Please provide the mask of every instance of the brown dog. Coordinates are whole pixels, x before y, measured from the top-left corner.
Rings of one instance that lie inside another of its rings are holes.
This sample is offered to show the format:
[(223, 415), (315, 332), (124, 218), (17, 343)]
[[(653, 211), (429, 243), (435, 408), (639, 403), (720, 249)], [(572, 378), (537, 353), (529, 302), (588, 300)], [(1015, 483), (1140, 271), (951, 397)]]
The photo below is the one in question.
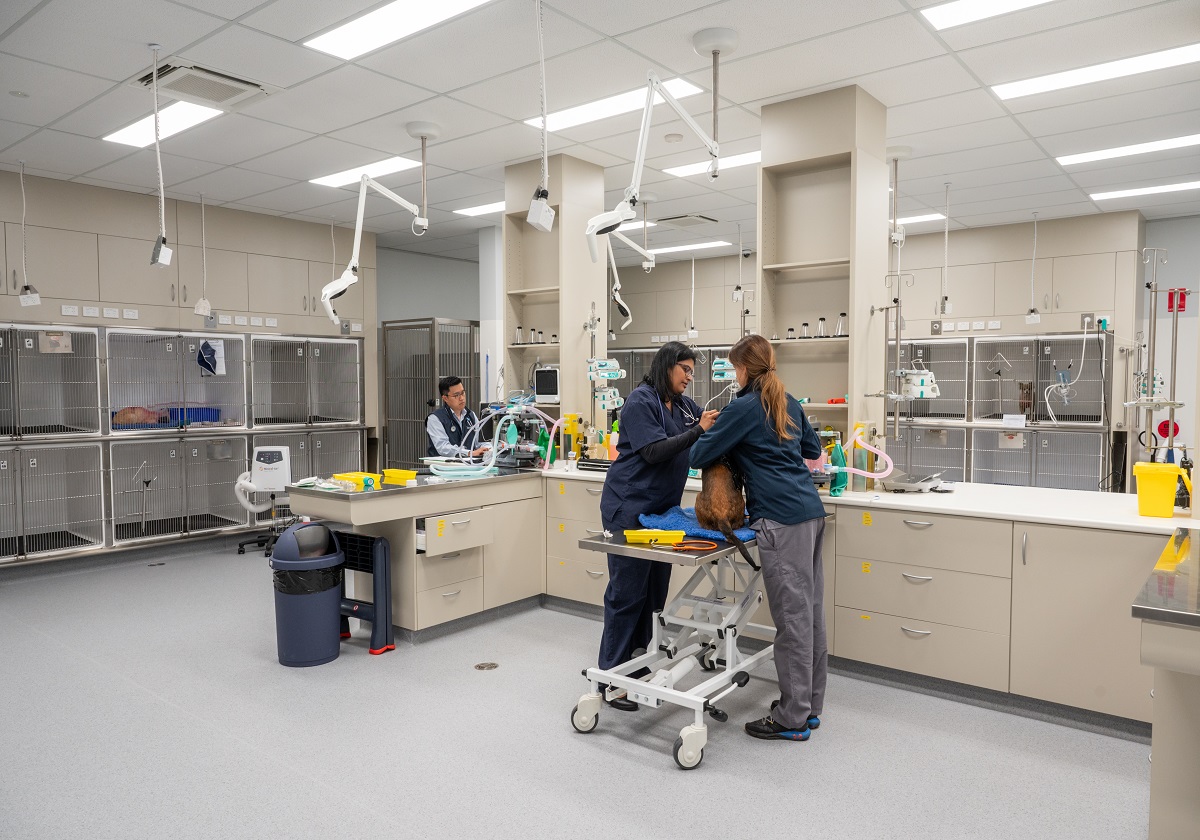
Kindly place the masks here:
[(725, 458), (703, 469), (702, 477), (702, 489), (696, 500), (695, 509), (697, 521), (703, 528), (720, 532), (728, 543), (735, 544), (751, 568), (759, 568), (743, 543), (734, 532), (745, 525), (745, 502), (742, 491), (742, 482)]

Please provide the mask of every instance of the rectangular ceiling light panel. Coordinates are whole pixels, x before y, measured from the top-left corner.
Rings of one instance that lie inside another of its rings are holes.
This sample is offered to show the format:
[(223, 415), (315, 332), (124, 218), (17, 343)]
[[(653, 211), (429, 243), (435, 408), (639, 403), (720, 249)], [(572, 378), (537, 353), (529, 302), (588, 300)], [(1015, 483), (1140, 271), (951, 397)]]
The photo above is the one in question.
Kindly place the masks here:
[(501, 212), (505, 209), (505, 202), (502, 201), (494, 203), (456, 210), (452, 212), (462, 215), (467, 216), (478, 216), (492, 213)]
[(1200, 133), (1187, 136), (1095, 151), (1057, 157), (1057, 162), (1064, 166), (1105, 160), (1113, 158), (1135, 155), (1200, 145)]
[(1000, 99), (1004, 100), (1072, 87), (1151, 71), (1179, 66), (1200, 61), (1200, 43), (1177, 48), (1029, 79), (992, 86), (993, 91)]
[[(187, 102), (176, 102), (159, 110), (159, 138), (164, 139), (220, 115), (223, 111)], [(153, 114), (125, 128), (104, 137), (105, 140), (142, 148), (154, 144), (154, 118)]]
[(490, 0), (397, 0), (306, 42), (306, 46), (346, 60), (350, 60), (401, 39), (482, 5)]
[(899, 218), (898, 223), (902, 225), (943, 220), (946, 218), (944, 214), (938, 213), (933, 213), (929, 214), (921, 215), (911, 217)]
[(624, 223), (617, 228), (618, 233), (619, 232), (642, 230), (643, 228), (656, 227), (658, 223), (652, 222), (632, 221)]
[(1200, 189), (1200, 181), (1183, 183), (1099, 193), (1089, 195), (1092, 200), (1101, 200), (1123, 198)]
[[(548, 131), (558, 131), (603, 119), (644, 109), (647, 88), (643, 87), (638, 89), (549, 114), (547, 118)], [(662, 83), (667, 91), (678, 100), (703, 92), (702, 89), (680, 78), (676, 78)], [(541, 129), (541, 116), (524, 121), (537, 129)], [(655, 105), (663, 103), (662, 97), (655, 94)]]
[(941, 30), (1001, 15), (1044, 4), (1053, 0), (957, 0), (920, 11), (936, 29)]
[(672, 253), (693, 250), (698, 250), (729, 246), (732, 244), (726, 241), (712, 241), (683, 245), (673, 246), (654, 249), (649, 249), (650, 253), (655, 255)]
[[(719, 170), (721, 171), (747, 165), (761, 163), (761, 150), (747, 153), (726, 157), (719, 158)], [(710, 160), (697, 163), (663, 169), (663, 173), (679, 177), (686, 177), (709, 172)]]
[(401, 157), (392, 157), (378, 162), (311, 180), (310, 183), (334, 187), (339, 187), (358, 182), (364, 174), (372, 178), (380, 177), (421, 166), (420, 162)]

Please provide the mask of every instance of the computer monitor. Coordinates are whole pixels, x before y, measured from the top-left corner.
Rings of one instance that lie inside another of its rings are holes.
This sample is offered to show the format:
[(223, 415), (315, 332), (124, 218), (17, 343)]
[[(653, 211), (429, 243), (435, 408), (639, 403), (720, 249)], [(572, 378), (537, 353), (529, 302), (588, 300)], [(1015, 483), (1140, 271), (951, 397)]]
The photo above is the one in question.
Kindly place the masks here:
[(557, 364), (534, 369), (534, 385), (535, 403), (551, 403), (556, 404), (560, 403), (559, 370)]

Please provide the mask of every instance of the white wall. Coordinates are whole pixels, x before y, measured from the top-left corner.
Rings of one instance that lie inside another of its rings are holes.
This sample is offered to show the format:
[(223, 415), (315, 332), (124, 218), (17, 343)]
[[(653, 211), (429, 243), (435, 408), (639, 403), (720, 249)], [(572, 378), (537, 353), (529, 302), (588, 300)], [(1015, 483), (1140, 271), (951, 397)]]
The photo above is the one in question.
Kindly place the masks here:
[[(1196, 401), (1200, 396), (1197, 385), (1198, 339), (1198, 311), (1200, 307), (1200, 294), (1196, 294), (1200, 277), (1200, 215), (1180, 218), (1149, 221), (1146, 226), (1146, 246), (1167, 249), (1167, 264), (1158, 266), (1157, 277), (1159, 288), (1186, 287), (1191, 290), (1186, 309), (1179, 318), (1178, 363), (1176, 377), (1177, 387), (1176, 398), (1185, 403), (1185, 407), (1176, 412), (1176, 421), (1181, 428), (1177, 442), (1188, 446), (1190, 455), (1196, 460), (1194, 447), (1200, 444), (1196, 423), (1197, 413)], [(1169, 385), (1171, 326), (1172, 314), (1167, 312), (1167, 297), (1164, 293), (1159, 299), (1155, 365)], [(1155, 425), (1167, 417), (1164, 412), (1155, 416)]]
[(480, 316), (479, 301), (479, 264), (383, 248), (377, 248), (378, 272), (378, 316), (380, 321), (433, 317), (478, 320)]

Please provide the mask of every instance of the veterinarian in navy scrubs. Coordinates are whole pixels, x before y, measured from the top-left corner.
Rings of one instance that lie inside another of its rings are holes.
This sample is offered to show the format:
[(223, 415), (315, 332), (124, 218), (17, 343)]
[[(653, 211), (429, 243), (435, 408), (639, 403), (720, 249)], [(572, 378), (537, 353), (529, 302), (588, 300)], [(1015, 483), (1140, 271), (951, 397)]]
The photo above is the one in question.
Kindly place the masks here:
[[(715, 422), (718, 411), (705, 411), (684, 393), (695, 373), (695, 351), (680, 342), (669, 342), (659, 349), (644, 380), (631, 392), (621, 411), (617, 458), (608, 471), (601, 501), (603, 527), (614, 534), (641, 527), (640, 514), (661, 514), (680, 504), (687, 476), (689, 447)], [(665, 606), (672, 564), (608, 554), (609, 580), (604, 599), (604, 624), (598, 662), (600, 669), (610, 669), (632, 659), (634, 650), (644, 649), (651, 641), (653, 615)], [(609, 702), (615, 708), (633, 712), (639, 706), (624, 696)]]

